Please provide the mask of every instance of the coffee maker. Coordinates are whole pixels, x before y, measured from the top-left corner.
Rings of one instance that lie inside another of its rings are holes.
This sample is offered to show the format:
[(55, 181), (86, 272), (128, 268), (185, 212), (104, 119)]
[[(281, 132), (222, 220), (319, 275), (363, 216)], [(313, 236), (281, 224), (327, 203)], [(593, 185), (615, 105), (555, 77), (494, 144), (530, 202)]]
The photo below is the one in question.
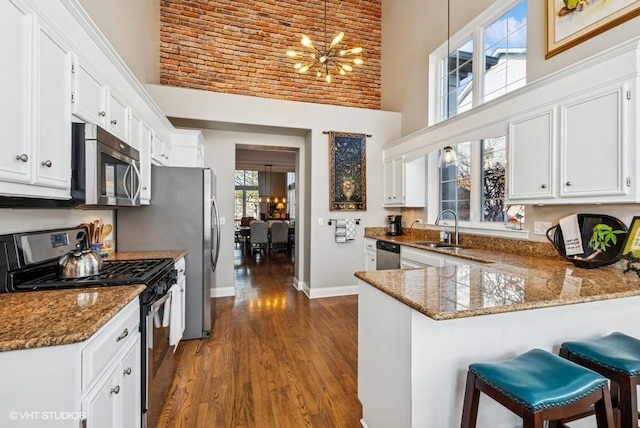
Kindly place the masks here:
[(401, 222), (402, 216), (400, 215), (387, 215), (387, 235), (393, 236), (397, 236), (402, 235), (402, 226)]

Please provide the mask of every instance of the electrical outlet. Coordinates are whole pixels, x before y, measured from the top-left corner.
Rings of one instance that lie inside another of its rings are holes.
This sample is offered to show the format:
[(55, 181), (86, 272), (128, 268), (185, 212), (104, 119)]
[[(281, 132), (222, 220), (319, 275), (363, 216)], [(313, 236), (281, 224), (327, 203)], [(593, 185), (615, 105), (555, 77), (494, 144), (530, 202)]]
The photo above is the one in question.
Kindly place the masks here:
[(546, 231), (552, 226), (551, 222), (544, 222), (534, 221), (534, 229), (533, 231), (534, 235), (546, 235)]
[(417, 222), (415, 223), (422, 224), (423, 222), (424, 221), (420, 218), (417, 218), (415, 221)]

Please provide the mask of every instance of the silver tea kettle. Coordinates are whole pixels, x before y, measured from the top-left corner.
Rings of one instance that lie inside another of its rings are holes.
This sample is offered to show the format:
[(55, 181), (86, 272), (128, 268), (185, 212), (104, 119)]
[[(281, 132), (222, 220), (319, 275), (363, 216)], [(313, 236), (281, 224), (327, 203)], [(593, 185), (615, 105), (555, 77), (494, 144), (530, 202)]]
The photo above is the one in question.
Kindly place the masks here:
[(70, 251), (61, 257), (58, 262), (58, 277), (62, 279), (66, 279), (81, 278), (96, 275), (100, 272), (104, 264), (102, 259), (98, 253), (91, 249), (87, 248), (82, 248), (80, 243), (78, 243), (75, 249)]

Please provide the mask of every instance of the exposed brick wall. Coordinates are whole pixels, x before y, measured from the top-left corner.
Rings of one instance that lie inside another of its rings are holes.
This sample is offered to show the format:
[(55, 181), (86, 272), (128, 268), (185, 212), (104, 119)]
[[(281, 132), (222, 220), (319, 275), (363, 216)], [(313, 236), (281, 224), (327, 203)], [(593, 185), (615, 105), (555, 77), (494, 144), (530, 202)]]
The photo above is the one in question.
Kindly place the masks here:
[(300, 76), (293, 68), (294, 61), (284, 54), (289, 49), (301, 50), (300, 39), (302, 34), (307, 34), (315, 43), (324, 40), (324, 0), (269, 0), (263, 1), (241, 0), (161, 0), (161, 84), (252, 96), (346, 106), (380, 109), (381, 29), (381, 0), (327, 0), (327, 37), (329, 41), (340, 31), (346, 32), (340, 48), (362, 47), (364, 63), (346, 76), (334, 75), (331, 84), (315, 77), (315, 72)]

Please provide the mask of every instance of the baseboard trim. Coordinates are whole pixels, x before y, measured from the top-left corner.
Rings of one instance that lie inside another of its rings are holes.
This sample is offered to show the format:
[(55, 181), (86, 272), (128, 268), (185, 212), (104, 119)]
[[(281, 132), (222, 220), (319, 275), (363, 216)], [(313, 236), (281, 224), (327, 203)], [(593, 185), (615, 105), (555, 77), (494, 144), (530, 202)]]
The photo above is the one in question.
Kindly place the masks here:
[(231, 297), (235, 296), (235, 287), (225, 287), (219, 288), (215, 287), (217, 288), (211, 288), (211, 298), (227, 297)]
[(323, 298), (345, 296), (358, 294), (358, 285), (347, 286), (343, 286), (322, 288), (311, 288), (305, 285), (303, 291), (309, 299)]
[(368, 428), (368, 425), (367, 425), (365, 420), (364, 419), (363, 417), (362, 419), (360, 419), (361, 426), (364, 428)]

